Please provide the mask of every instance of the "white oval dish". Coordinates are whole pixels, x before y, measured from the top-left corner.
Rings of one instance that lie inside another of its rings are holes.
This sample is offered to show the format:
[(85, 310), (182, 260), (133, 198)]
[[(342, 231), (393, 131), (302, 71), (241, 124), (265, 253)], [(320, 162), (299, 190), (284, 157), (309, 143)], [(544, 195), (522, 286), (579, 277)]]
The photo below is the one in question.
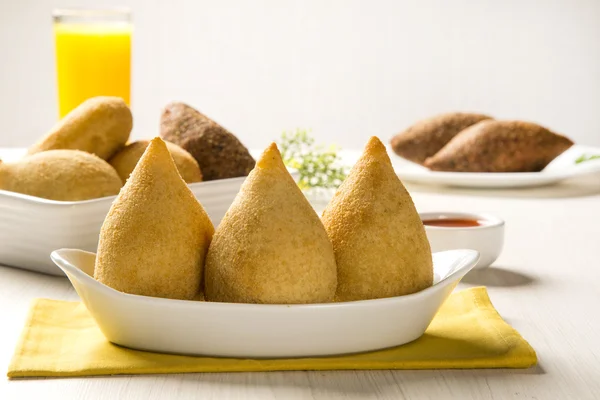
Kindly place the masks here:
[[(55, 275), (63, 275), (62, 271), (50, 260), (50, 253), (57, 248), (77, 248), (89, 251), (96, 251), (101, 226), (116, 196), (80, 201), (69, 202), (49, 200), (13, 192), (0, 190), (0, 264)], [(246, 177), (240, 177), (188, 184), (190, 189), (205, 208), (214, 225), (218, 225), (237, 194)], [(298, 178), (298, 171), (290, 171), (294, 179)]]
[(600, 174), (600, 160), (589, 161), (581, 164), (576, 164), (576, 159), (584, 154), (600, 154), (600, 148), (588, 146), (574, 145), (549, 164), (540, 172), (497, 173), (475, 172), (450, 172), (432, 171), (420, 165), (406, 161), (391, 153), (392, 160), (394, 160), (396, 173), (403, 181), (424, 184), (428, 184), (469, 188), (489, 188), (493, 189), (510, 188), (536, 187), (554, 184), (563, 180), (580, 176)]
[(93, 277), (95, 254), (73, 249), (63, 249), (52, 252), (52, 259), (66, 274), (106, 338), (116, 344), (136, 349), (156, 352), (227, 357), (267, 358), (321, 356), (361, 352), (396, 346), (415, 340), (423, 334), (438, 310), (460, 280), (477, 263), (478, 253), (472, 250), (457, 250), (433, 254), (434, 266), (434, 286), (414, 294), (383, 299), (338, 303), (302, 305), (271, 305), (223, 303), (177, 300), (139, 296), (119, 292), (96, 281)]
[(503, 220), (492, 215), (486, 214), (451, 212), (428, 212), (419, 214), (422, 220), (448, 218), (471, 219), (483, 221), (483, 225), (474, 227), (443, 227), (424, 225), (426, 233), (430, 243), (432, 252), (436, 252), (466, 248), (473, 249), (479, 252), (480, 258), (474, 269), (482, 269), (491, 265), (499, 256), (502, 250), (504, 241), (504, 228), (505, 224)]

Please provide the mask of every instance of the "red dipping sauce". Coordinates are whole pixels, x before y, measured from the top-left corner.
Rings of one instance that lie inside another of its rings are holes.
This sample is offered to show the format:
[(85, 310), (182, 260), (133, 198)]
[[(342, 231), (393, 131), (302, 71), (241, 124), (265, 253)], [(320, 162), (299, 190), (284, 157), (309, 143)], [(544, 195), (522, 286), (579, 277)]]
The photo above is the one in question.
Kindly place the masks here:
[(476, 227), (485, 225), (484, 221), (477, 220), (473, 219), (461, 218), (437, 218), (435, 219), (428, 219), (422, 221), (424, 225), (431, 226), (440, 227), (457, 228)]

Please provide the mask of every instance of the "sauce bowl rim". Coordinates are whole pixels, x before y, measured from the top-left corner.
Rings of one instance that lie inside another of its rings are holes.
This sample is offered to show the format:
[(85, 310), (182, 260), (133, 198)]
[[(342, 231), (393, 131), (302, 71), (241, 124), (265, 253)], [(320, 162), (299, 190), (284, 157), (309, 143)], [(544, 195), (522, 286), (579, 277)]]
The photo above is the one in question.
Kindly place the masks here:
[(419, 212), (419, 214), (421, 221), (435, 219), (443, 219), (440, 217), (444, 217), (456, 219), (472, 219), (483, 222), (483, 224), (479, 226), (461, 227), (446, 227), (427, 225), (423, 224), (426, 230), (432, 230), (474, 230), (491, 229), (501, 227), (505, 225), (505, 221), (499, 217), (486, 213), (459, 212), (449, 211), (434, 211), (430, 212)]

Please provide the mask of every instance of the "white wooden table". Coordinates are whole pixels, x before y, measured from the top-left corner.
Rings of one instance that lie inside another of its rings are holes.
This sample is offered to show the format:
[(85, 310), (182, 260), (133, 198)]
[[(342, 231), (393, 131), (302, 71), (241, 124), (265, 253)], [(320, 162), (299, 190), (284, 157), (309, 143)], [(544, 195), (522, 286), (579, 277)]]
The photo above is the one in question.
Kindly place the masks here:
[[(0, 399), (101, 399), (186, 399), (199, 398), (314, 399), (352, 398), (413, 399), (578, 399), (600, 399), (600, 233), (600, 177), (593, 177), (546, 188), (512, 191), (474, 191), (409, 186), (419, 211), (449, 210), (454, 211), (464, 210), (493, 213), (507, 220), (504, 253), (491, 269), (467, 275), (461, 286), (487, 285), (496, 309), (536, 348), (539, 366), (530, 370), (351, 371), (313, 372), (228, 373), (23, 380), (10, 381), (0, 377)], [(66, 278), (52, 277), (0, 266), (0, 364), (5, 372), (22, 328), (30, 301), (37, 297), (71, 300), (78, 299)]]

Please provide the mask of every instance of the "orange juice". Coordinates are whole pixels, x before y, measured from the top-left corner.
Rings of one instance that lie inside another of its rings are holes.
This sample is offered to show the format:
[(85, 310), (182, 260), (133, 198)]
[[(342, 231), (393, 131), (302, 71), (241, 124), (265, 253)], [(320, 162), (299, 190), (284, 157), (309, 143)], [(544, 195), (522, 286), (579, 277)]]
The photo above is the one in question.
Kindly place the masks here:
[(88, 23), (66, 22), (55, 22), (54, 26), (58, 83), (59, 113), (61, 118), (86, 99), (96, 96), (117, 96), (123, 98), (130, 105), (130, 80), (131, 40), (132, 26), (127, 22), (100, 22)]

